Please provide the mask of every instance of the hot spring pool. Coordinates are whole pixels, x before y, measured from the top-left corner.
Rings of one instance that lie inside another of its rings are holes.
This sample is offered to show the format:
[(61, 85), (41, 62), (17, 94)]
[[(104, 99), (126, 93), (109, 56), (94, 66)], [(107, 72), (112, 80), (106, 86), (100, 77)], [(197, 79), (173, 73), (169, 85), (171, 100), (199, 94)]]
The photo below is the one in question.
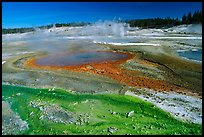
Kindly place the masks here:
[(69, 66), (80, 65), (90, 63), (98, 63), (106, 61), (115, 61), (127, 58), (129, 56), (127, 55), (122, 53), (108, 52), (95, 51), (93, 52), (81, 52), (69, 54), (68, 53), (64, 54), (59, 54), (51, 55), (41, 58), (36, 61), (36, 64), (43, 66)]

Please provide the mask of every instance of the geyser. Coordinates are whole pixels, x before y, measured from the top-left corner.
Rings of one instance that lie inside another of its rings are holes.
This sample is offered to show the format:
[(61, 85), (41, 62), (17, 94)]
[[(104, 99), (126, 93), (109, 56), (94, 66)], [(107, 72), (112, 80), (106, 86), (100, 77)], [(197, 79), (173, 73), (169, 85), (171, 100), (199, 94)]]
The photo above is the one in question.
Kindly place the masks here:
[(101, 22), (103, 21), (99, 21), (91, 25), (84, 27), (81, 31), (81, 35), (86, 35), (103, 36), (111, 35), (114, 36), (118, 36), (123, 37), (126, 33), (127, 26), (126, 23), (121, 23), (113, 21), (107, 21)]

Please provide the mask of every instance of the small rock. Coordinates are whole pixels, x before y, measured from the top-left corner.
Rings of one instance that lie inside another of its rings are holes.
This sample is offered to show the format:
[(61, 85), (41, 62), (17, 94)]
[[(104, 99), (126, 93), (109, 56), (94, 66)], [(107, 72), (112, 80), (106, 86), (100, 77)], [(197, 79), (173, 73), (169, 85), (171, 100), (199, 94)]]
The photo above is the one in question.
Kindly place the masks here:
[(78, 103), (79, 102), (76, 102), (72, 105), (77, 105)]
[(16, 96), (20, 96), (21, 94), (22, 93), (17, 93)]
[(63, 131), (64, 134), (68, 134), (68, 131), (64, 130), (66, 131)]
[(136, 129), (136, 127), (137, 126), (133, 125), (133, 129)]
[(43, 115), (39, 117), (39, 120), (43, 118), (44, 116)]
[(31, 117), (34, 113), (33, 110), (30, 114)]
[(127, 117), (129, 117), (133, 115), (134, 113), (134, 111), (131, 111), (127, 113)]
[(83, 102), (81, 103), (86, 103), (90, 101), (88, 100), (86, 100)]
[(113, 133), (117, 130), (118, 130), (118, 129), (114, 127), (110, 127), (109, 129), (108, 127), (108, 132)]
[(112, 115), (113, 113), (113, 115), (117, 113), (115, 112), (111, 112)]
[(39, 107), (40, 111), (43, 111), (44, 109), (45, 108), (41, 106)]

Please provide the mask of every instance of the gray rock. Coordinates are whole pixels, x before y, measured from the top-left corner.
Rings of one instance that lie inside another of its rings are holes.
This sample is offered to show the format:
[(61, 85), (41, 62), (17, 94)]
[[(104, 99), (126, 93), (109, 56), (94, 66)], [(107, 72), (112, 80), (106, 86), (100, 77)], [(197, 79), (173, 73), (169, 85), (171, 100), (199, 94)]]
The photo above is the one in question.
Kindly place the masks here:
[(127, 117), (129, 117), (133, 115), (134, 113), (134, 111), (131, 111), (127, 113)]
[(117, 130), (119, 130), (115, 127), (110, 127), (109, 129), (108, 127), (108, 132), (112, 133), (111, 134), (115, 132)]

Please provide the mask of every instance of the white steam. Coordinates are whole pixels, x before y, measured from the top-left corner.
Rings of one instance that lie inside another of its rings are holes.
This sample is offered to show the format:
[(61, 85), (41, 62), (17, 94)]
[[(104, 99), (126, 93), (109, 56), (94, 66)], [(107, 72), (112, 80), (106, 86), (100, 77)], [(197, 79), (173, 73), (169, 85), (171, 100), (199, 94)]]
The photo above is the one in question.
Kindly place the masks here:
[(125, 35), (127, 31), (127, 25), (124, 23), (120, 23), (112, 21), (107, 21), (101, 22), (103, 21), (99, 21), (97, 22), (92, 25), (84, 27), (81, 31), (81, 35), (86, 35), (103, 36), (118, 36), (122, 37), (125, 36)]

